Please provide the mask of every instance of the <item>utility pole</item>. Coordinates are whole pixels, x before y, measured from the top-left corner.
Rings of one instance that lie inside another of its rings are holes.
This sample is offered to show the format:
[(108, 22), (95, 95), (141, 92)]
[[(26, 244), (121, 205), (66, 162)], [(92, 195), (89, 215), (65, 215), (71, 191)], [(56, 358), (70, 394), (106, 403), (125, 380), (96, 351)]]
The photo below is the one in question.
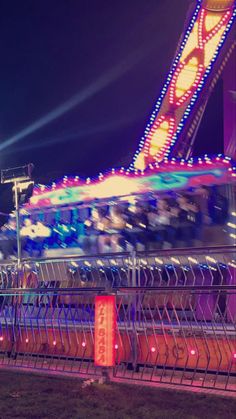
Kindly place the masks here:
[[(30, 196), (30, 194), (33, 190), (33, 183), (31, 180), (31, 174), (33, 167), (32, 163), (25, 166), (3, 170), (1, 172), (1, 184), (9, 183), (13, 183), (13, 192), (15, 208), (16, 226), (17, 255), (16, 278), (16, 282), (13, 287), (19, 289), (21, 284), (20, 277), (22, 268), (21, 265), (22, 260), (21, 255), (21, 247), (20, 224), (20, 198), (24, 193), (25, 197), (24, 203)], [(11, 351), (9, 353), (9, 357), (16, 359), (17, 355), (18, 326), (19, 316), (18, 310), (19, 302), (19, 293), (17, 290), (13, 300), (14, 315), (13, 326), (13, 334)]]
[[(33, 187), (32, 176), (31, 178), (33, 168), (33, 164), (29, 164), (21, 167), (12, 168), (1, 170), (1, 184), (9, 183), (13, 183), (13, 189), (15, 209), (16, 225), (17, 254), (17, 268), (19, 273), (21, 265), (21, 248), (20, 225), (20, 197), (23, 193), (24, 195), (29, 198), (30, 194), (28, 190)], [(19, 284), (16, 285), (19, 286)]]

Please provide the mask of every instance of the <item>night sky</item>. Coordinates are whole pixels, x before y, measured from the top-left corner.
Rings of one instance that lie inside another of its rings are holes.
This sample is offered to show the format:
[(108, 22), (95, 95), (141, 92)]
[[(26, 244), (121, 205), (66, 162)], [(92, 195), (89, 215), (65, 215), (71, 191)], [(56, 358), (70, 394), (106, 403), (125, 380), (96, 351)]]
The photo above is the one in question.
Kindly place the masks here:
[[(65, 103), (70, 103), (71, 97), (78, 104), (63, 115), (12, 145), (5, 148), (0, 154), (0, 168), (12, 167), (30, 162), (34, 163), (36, 181), (45, 182), (53, 181), (65, 175), (93, 176), (109, 168), (129, 164), (140, 140), (149, 116), (171, 65), (190, 4), (189, 0), (68, 0), (13, 1), (1, 1), (0, 28), (0, 49), (1, 53), (0, 82), (1, 105), (0, 112), (0, 142), (2, 143)], [(208, 152), (220, 151), (223, 135), (221, 97), (221, 84), (219, 84), (210, 102), (197, 138), (196, 155)]]

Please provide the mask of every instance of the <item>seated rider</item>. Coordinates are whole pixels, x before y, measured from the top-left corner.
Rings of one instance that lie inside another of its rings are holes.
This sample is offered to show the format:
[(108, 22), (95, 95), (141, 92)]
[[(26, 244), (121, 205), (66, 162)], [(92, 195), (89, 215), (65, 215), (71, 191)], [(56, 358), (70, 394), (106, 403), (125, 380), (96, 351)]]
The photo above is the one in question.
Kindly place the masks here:
[(117, 205), (114, 205), (110, 207), (110, 215), (109, 219), (110, 223), (109, 226), (108, 231), (111, 235), (111, 248), (113, 252), (115, 252), (122, 251), (125, 245), (124, 244), (124, 235), (123, 233), (126, 226), (126, 217), (123, 211), (122, 212), (122, 208)]

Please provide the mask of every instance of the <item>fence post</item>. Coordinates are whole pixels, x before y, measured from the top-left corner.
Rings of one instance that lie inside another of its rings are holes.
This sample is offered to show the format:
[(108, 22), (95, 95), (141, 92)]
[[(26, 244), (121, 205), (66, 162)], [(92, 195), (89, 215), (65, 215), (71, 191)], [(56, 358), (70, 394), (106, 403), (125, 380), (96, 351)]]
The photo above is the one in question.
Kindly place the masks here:
[[(18, 325), (19, 321), (19, 292), (17, 291), (12, 301), (13, 301), (14, 316), (13, 319), (13, 327), (12, 346), (10, 356), (11, 358), (16, 359), (17, 355), (17, 341), (19, 334), (19, 329)], [(17, 260), (16, 270), (17, 268), (16, 275), (14, 287), (18, 289), (21, 288), (22, 282), (21, 284), (23, 271), (22, 266), (20, 259)]]
[[(137, 307), (137, 295), (136, 290), (133, 294), (131, 309), (132, 310), (131, 315), (131, 324), (132, 328), (131, 335), (131, 342), (132, 346), (131, 350), (132, 356), (132, 369), (136, 370), (137, 358), (137, 336), (136, 327)], [(132, 253), (132, 287), (137, 287), (137, 260), (136, 253), (134, 250)]]
[(136, 253), (134, 250), (131, 254), (132, 266), (132, 286), (135, 287), (136, 287), (136, 266), (137, 262), (136, 257)]

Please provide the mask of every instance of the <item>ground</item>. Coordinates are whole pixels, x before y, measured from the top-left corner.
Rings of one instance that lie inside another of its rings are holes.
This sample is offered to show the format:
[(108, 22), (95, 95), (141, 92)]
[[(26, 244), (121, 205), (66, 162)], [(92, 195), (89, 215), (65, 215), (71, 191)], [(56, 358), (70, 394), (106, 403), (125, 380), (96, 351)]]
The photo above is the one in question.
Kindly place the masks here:
[(33, 418), (82, 419), (86, 418), (123, 419), (133, 418), (138, 419), (164, 418), (187, 419), (204, 418), (211, 419), (224, 418), (231, 419), (235, 418), (236, 406), (236, 398), (230, 398), (170, 390), (163, 390), (154, 388), (119, 384), (93, 384), (84, 388), (82, 380), (49, 376), (44, 376), (14, 372), (0, 371), (0, 419), (20, 418), (24, 419)]

